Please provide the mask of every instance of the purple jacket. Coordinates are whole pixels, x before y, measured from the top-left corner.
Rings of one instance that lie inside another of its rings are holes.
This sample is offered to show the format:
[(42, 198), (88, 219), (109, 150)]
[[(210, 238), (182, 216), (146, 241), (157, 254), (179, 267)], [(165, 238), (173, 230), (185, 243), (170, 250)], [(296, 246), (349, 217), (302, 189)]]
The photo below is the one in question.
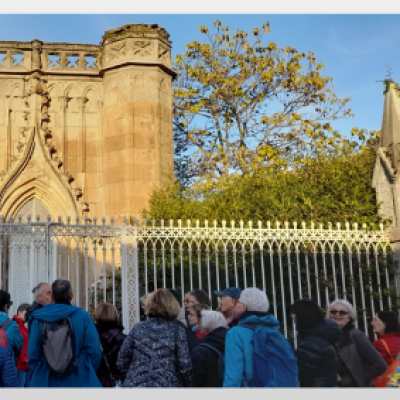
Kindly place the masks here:
[[(96, 327), (99, 334), (100, 341), (103, 348), (104, 354), (107, 359), (110, 369), (114, 379), (123, 381), (124, 377), (116, 366), (117, 357), (121, 346), (126, 336), (123, 332), (123, 327), (115, 323), (96, 323)], [(112, 383), (109, 371), (103, 357), (102, 357), (100, 365), (97, 371), (97, 376), (103, 387), (112, 387)]]

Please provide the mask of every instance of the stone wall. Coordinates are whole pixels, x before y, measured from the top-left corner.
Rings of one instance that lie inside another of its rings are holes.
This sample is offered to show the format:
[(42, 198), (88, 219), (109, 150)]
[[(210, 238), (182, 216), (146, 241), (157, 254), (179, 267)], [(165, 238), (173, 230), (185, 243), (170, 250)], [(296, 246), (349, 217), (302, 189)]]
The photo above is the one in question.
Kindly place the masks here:
[(122, 217), (138, 216), (141, 209), (146, 206), (152, 190), (163, 182), (171, 180), (173, 172), (172, 98), (171, 45), (167, 31), (155, 25), (127, 25), (106, 32), (100, 45), (32, 42), (0, 42), (0, 215), (16, 215), (25, 203), (33, 199), (40, 200), (53, 217)]

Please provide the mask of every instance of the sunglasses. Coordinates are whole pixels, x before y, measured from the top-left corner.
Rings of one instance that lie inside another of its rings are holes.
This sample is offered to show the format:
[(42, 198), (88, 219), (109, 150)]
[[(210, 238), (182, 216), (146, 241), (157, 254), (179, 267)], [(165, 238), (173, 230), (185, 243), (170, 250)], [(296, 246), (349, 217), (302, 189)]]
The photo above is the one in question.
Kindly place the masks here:
[(350, 314), (346, 311), (342, 310), (338, 310), (332, 309), (331, 311), (330, 309), (330, 314), (335, 315), (346, 316), (344, 315)]

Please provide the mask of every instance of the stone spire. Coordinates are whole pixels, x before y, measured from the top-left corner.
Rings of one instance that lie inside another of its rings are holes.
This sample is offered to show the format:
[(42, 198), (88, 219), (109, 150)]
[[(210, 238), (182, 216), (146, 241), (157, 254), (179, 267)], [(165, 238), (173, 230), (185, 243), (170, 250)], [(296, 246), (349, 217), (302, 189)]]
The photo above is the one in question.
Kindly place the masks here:
[(392, 165), (395, 170), (398, 170), (400, 162), (400, 91), (395, 83), (390, 83), (386, 94), (383, 115), (381, 133), (379, 144), (379, 148), (382, 148), (391, 160)]

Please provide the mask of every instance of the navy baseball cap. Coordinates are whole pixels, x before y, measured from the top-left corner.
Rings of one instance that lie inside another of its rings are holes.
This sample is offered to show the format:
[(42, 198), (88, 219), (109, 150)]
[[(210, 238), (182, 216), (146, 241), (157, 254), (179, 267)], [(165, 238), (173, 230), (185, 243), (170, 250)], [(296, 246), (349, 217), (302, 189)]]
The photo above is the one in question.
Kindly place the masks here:
[(236, 300), (239, 300), (240, 294), (241, 296), (242, 291), (240, 288), (234, 287), (229, 287), (222, 291), (214, 291), (214, 294), (220, 297), (224, 296), (228, 296)]

